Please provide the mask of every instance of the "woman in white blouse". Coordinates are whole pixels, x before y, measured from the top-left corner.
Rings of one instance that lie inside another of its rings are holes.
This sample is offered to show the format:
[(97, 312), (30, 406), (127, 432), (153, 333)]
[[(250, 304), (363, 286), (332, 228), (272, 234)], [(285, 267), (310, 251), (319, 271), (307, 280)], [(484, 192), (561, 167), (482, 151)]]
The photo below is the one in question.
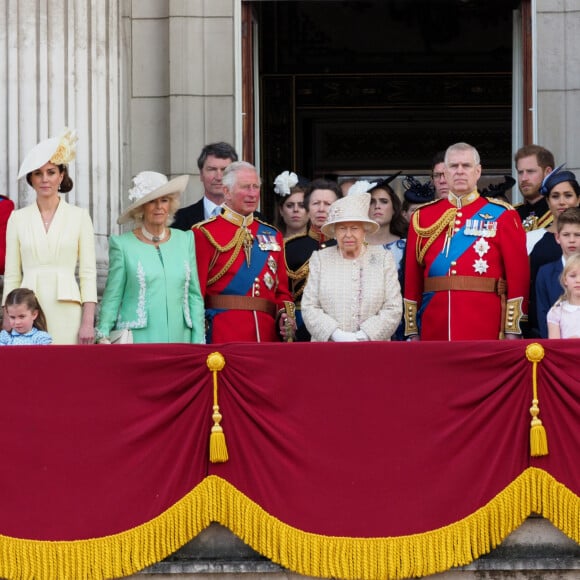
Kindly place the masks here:
[(327, 220), (321, 231), (327, 236), (336, 238), (337, 245), (314, 252), (310, 259), (310, 272), (302, 300), (302, 310), (304, 321), (314, 341), (332, 341), (339, 342), (377, 340), (389, 340), (399, 324), (402, 312), (402, 302), (396, 266), (391, 253), (378, 246), (368, 246), (365, 241), (366, 233), (375, 233), (379, 225), (368, 217), (371, 196), (367, 193), (353, 193), (334, 202), (330, 208)]

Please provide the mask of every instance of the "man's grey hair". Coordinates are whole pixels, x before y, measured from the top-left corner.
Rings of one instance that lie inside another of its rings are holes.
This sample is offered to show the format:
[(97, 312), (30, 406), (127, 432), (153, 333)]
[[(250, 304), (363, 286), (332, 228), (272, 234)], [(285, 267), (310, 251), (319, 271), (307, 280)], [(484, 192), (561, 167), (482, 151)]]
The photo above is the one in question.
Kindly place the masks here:
[[(229, 188), (227, 189), (231, 191), (235, 184), (237, 179), (237, 175), (239, 171), (246, 170), (250, 170), (254, 171), (258, 173), (254, 165), (248, 162), (244, 161), (238, 161), (232, 163), (225, 168), (223, 176), (222, 181), (223, 186)], [(258, 184), (261, 185), (261, 181), (258, 174)]]
[(461, 151), (469, 151), (473, 153), (475, 165), (480, 165), (480, 156), (476, 148), (469, 144), (464, 142), (458, 142), (448, 147), (445, 153), (444, 162), (447, 167), (448, 163), (448, 159), (450, 154), (454, 152)]

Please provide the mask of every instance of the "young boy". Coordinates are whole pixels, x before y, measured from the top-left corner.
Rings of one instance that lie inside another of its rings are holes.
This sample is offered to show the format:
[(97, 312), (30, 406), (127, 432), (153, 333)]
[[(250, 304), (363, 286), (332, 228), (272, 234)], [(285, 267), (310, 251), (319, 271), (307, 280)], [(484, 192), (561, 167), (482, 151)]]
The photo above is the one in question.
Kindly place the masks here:
[(548, 332), (546, 316), (549, 310), (562, 294), (563, 290), (559, 278), (567, 258), (572, 254), (580, 251), (580, 206), (567, 209), (558, 216), (557, 223), (557, 231), (555, 237), (563, 252), (562, 258), (541, 266), (536, 277), (536, 303), (540, 338), (548, 338)]

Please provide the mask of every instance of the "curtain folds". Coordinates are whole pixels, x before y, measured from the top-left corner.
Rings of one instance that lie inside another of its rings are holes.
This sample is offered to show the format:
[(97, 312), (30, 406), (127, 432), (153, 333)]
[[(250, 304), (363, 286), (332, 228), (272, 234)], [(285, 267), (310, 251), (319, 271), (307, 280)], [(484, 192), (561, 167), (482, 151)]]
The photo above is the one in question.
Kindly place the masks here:
[[(530, 409), (533, 397), (532, 364), (526, 356), (527, 340), (442, 343), (156, 345), (24, 347), (0, 350), (4, 371), (0, 419), (4, 456), (0, 469), (0, 576), (8, 578), (100, 578), (126, 576), (169, 555), (214, 521), (222, 523), (263, 555), (293, 571), (313, 576), (345, 578), (401, 578), (431, 574), (469, 563), (495, 547), (533, 512), (539, 513), (580, 544), (580, 381), (575, 364), (578, 340), (540, 341), (544, 356), (536, 367), (539, 416), (545, 429), (550, 453), (534, 458), (530, 451)], [(229, 460), (212, 464), (209, 454), (214, 395), (217, 399)], [(207, 357), (216, 350), (225, 358), (215, 391)]]

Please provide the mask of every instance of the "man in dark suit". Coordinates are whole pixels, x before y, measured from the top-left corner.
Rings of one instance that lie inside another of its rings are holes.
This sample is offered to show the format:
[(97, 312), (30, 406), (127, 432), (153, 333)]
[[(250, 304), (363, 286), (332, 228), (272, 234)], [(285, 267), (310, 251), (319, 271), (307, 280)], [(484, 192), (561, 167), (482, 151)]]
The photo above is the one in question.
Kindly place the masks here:
[(225, 168), (233, 162), (238, 160), (238, 155), (232, 146), (224, 142), (208, 144), (203, 148), (197, 162), (200, 173), (200, 179), (204, 187), (204, 195), (201, 200), (189, 206), (179, 209), (176, 213), (174, 221), (171, 227), (187, 231), (195, 224), (205, 220), (219, 213), (221, 205), (224, 201), (224, 196), (222, 180)]

